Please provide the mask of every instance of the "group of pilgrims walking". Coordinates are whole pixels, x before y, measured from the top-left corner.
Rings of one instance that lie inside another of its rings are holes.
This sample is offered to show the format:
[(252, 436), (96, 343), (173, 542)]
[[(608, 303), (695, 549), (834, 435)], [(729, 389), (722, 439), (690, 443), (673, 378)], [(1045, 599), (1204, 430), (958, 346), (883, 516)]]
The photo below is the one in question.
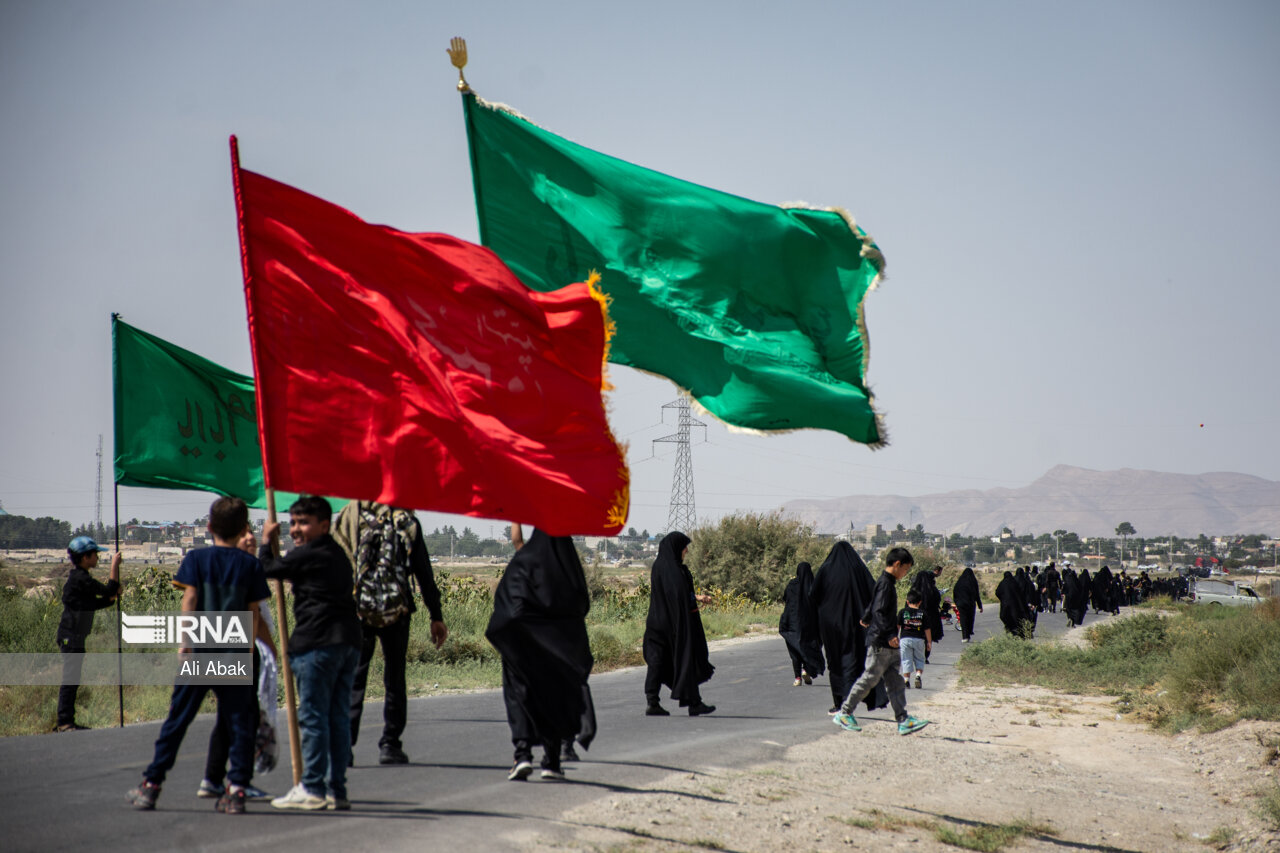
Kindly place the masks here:
[[(927, 658), (933, 641), (942, 638), (942, 600), (933, 571), (922, 570), (914, 577), (906, 608), (898, 609), (896, 583), (910, 572), (914, 561), (907, 549), (895, 547), (887, 553), (885, 571), (876, 580), (858, 553), (848, 542), (835, 543), (815, 577), (809, 562), (798, 563), (795, 576), (783, 591), (784, 610), (778, 626), (791, 660), (795, 686), (808, 685), (826, 672), (833, 702), (828, 712), (838, 726), (852, 732), (861, 730), (852, 712), (861, 701), (869, 711), (891, 705), (901, 734), (911, 734), (929, 724), (908, 714), (905, 695), (914, 673), (916, 688), (922, 687), (919, 668)], [(917, 662), (915, 639), (924, 642)]]
[(1040, 612), (1056, 613), (1060, 606), (1067, 618), (1068, 628), (1083, 625), (1091, 605), (1094, 615), (1101, 613), (1119, 615), (1119, 607), (1135, 605), (1155, 594), (1168, 595), (1176, 601), (1186, 594), (1186, 581), (1182, 578), (1152, 580), (1145, 571), (1132, 578), (1123, 569), (1114, 574), (1106, 564), (1092, 574), (1086, 568), (1078, 573), (1068, 565), (1059, 571), (1054, 561), (1041, 571), (1036, 567), (1019, 567), (1014, 571), (1006, 571), (995, 592), (1000, 605), (999, 617), (1007, 633), (1028, 638), (1033, 638)]
[[(293, 551), (278, 557), (278, 522), (268, 521), (257, 556), (246, 504), (237, 498), (220, 498), (211, 506), (209, 529), (216, 545), (188, 553), (173, 581), (183, 592), (183, 610), (250, 610), (263, 656), (277, 655), (266, 617), (267, 577), (293, 581), (295, 628), (286, 647), (301, 693), (302, 781), (271, 805), (295, 810), (350, 809), (345, 774), (358, 733), (369, 664), (377, 641), (383, 645), (386, 698), (379, 764), (407, 764), (400, 738), (406, 723), (405, 655), (413, 592), (396, 615), (361, 581), (376, 572), (399, 570), (395, 587), (408, 591), (410, 575), (417, 582), (431, 618), (431, 639), (438, 649), (448, 636), (425, 543), (411, 512), (368, 502), (350, 503), (330, 529), (331, 508), (323, 498), (302, 496), (289, 508)], [(829, 679), (833, 723), (847, 731), (861, 731), (853, 712), (861, 702), (869, 710), (891, 706), (900, 734), (909, 735), (930, 724), (907, 713), (906, 690), (923, 687), (923, 670), (953, 613), (967, 644), (983, 599), (972, 567), (963, 570), (948, 601), (936, 583), (941, 565), (916, 571), (901, 609), (896, 587), (915, 567), (907, 548), (890, 548), (878, 579), (848, 541), (833, 546), (815, 576), (810, 563), (801, 561), (784, 592), (779, 628), (791, 660), (794, 686), (810, 685), (825, 673)], [(520, 524), (511, 524), (515, 552), (496, 587), (486, 636), (502, 657), (502, 693), (515, 756), (507, 779), (523, 782), (533, 774), (533, 749), (542, 748), (542, 780), (563, 780), (563, 762), (578, 760), (575, 744), (586, 750), (597, 735), (597, 720), (588, 680), (594, 663), (585, 619), (592, 603), (581, 561), (571, 539), (535, 530), (526, 543)], [(715, 712), (700, 691), (715, 673), (701, 619), (699, 596), (685, 558), (692, 540), (677, 530), (662, 538), (650, 575), (651, 593), (643, 640), (645, 715), (665, 718), (661, 690), (695, 718)], [(1113, 613), (1152, 594), (1182, 595), (1176, 581), (1151, 581), (1144, 572), (1135, 579), (1104, 566), (1092, 575), (1051, 564), (1042, 572), (1028, 566), (1005, 572), (996, 590), (1001, 621), (1008, 633), (1031, 638), (1040, 612), (1063, 609), (1071, 626), (1082, 624), (1091, 603), (1096, 613)], [(245, 800), (268, 796), (251, 785), (260, 710), (252, 686), (214, 686), (224, 745), (214, 748), (198, 796), (217, 796), (219, 812), (243, 813)], [(67, 651), (81, 653), (93, 613), (119, 596), (119, 553), (115, 556), (108, 585), (89, 578), (101, 547), (81, 536), (67, 549), (74, 565), (63, 598), (67, 612), (58, 638)], [(154, 809), (165, 775), (209, 687), (178, 685), (150, 767), (128, 798), (135, 809)], [(74, 684), (60, 694), (59, 731), (74, 731)]]
[[(286, 650), (299, 681), (303, 778), (288, 794), (271, 800), (274, 808), (349, 810), (345, 778), (358, 732), (368, 665), (377, 642), (383, 646), (386, 698), (379, 764), (407, 764), (400, 740), (407, 719), (404, 665), (413, 592), (397, 618), (384, 608), (369, 616), (369, 589), (361, 582), (370, 572), (397, 569), (406, 590), (412, 575), (430, 612), (432, 642), (439, 648), (448, 636), (440, 608), (440, 596), (416, 519), (409, 511), (366, 502), (351, 503), (331, 526), (331, 508), (325, 499), (303, 496), (290, 507), (290, 534), (296, 547), (282, 558), (275, 545), (280, 524), (268, 521), (258, 553), (243, 500), (220, 497), (211, 508), (209, 529), (216, 545), (188, 553), (173, 582), (184, 590), (184, 610), (248, 610), (254, 614), (254, 633), (269, 658), (278, 654), (264, 618), (267, 577), (292, 580), (296, 626)], [(906, 690), (923, 687), (923, 670), (954, 612), (964, 642), (971, 641), (981, 595), (972, 568), (964, 569), (949, 601), (937, 585), (940, 566), (915, 571), (902, 608), (896, 586), (914, 570), (914, 558), (906, 548), (890, 548), (878, 578), (848, 541), (834, 544), (817, 573), (802, 561), (785, 589), (779, 630), (786, 643), (797, 688), (828, 675), (833, 723), (847, 731), (861, 731), (854, 710), (891, 707), (899, 734), (910, 735), (930, 724), (908, 713)], [(598, 729), (589, 678), (594, 663), (586, 623), (592, 597), (573, 540), (534, 529), (527, 542), (518, 523), (511, 526), (514, 554), (498, 582), (485, 635), (502, 657), (502, 694), (515, 755), (507, 779), (525, 782), (533, 773), (534, 749), (542, 749), (542, 780), (564, 779), (563, 762), (579, 760), (575, 747), (590, 748)], [(716, 712), (701, 693), (713, 674), (698, 594), (686, 558), (691, 539), (677, 530), (662, 538), (650, 574), (651, 593), (643, 640), (645, 715), (665, 718), (661, 691), (694, 718)], [(1083, 620), (1084, 590), (1091, 590), (1098, 609), (1115, 610), (1125, 586), (1104, 567), (1092, 579), (1050, 566), (1045, 573), (1007, 572), (997, 591), (1005, 628), (1029, 637), (1042, 603), (1055, 610), (1060, 598), (1073, 624)], [(259, 711), (252, 686), (216, 686), (220, 726), (228, 730), (231, 771), (221, 758), (196, 795), (218, 797), (218, 811), (243, 814), (246, 799), (268, 796), (251, 785)], [(178, 686), (151, 765), (127, 799), (136, 809), (153, 810), (167, 772), (208, 688)], [(73, 563), (87, 574), (100, 547), (75, 541), (69, 550)], [(119, 594), (117, 554), (110, 584), (101, 586), (102, 607)], [(236, 580), (226, 601), (210, 597), (232, 573)]]

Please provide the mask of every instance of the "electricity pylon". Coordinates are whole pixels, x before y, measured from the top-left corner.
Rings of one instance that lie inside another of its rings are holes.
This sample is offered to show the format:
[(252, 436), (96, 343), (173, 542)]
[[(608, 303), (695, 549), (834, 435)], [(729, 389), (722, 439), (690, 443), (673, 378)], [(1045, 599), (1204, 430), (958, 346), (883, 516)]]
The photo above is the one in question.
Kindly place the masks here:
[(696, 525), (695, 494), (689, 437), (692, 426), (706, 428), (706, 424), (692, 417), (688, 398), (683, 395), (675, 401), (663, 405), (663, 410), (675, 408), (677, 412), (677, 433), (653, 440), (654, 443), (675, 443), (677, 447), (676, 463), (674, 468), (667, 528), (667, 532), (679, 530), (685, 532), (692, 530)]

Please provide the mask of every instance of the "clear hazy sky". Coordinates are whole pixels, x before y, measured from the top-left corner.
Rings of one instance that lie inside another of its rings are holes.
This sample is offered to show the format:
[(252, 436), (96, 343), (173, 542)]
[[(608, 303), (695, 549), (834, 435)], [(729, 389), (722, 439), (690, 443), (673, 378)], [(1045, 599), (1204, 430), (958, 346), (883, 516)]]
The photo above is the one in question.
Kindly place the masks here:
[[(829, 433), (740, 436), (713, 422), (692, 450), (699, 516), (775, 506), (796, 497), (918, 493), (1027, 484), (1055, 464), (1181, 472), (1237, 471), (1280, 480), (1277, 231), (1280, 226), (1280, 4), (1272, 2), (651, 2), (174, 2), (5, 0), (0, 12), (0, 500), (9, 512), (86, 521), (93, 517), (97, 434), (106, 440), (105, 521), (111, 523), (110, 313), (236, 370), (251, 372), (226, 139), (238, 133), (245, 166), (345, 206), (370, 221), (478, 239), (463, 124), (446, 47), (455, 34), (468, 38), (472, 87), (571, 140), (652, 168), (757, 200), (846, 206), (886, 252), (889, 279), (869, 298), (870, 376), (892, 445), (878, 453)], [(677, 396), (671, 383), (614, 366), (613, 428), (630, 447), (633, 487), (631, 526), (664, 530), (674, 457), (659, 407)], [(209, 495), (122, 488), (120, 518), (189, 519), (207, 511)], [(501, 522), (463, 521), (488, 536)]]

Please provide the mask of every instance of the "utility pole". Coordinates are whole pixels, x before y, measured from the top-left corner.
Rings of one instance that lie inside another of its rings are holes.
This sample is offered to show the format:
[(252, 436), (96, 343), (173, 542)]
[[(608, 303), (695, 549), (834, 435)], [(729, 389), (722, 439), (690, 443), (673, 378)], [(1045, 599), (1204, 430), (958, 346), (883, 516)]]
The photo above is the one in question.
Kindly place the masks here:
[(691, 417), (688, 397), (682, 394), (677, 400), (662, 406), (664, 410), (672, 408), (677, 410), (677, 433), (652, 440), (655, 443), (676, 443), (677, 455), (674, 469), (667, 527), (667, 532), (678, 531), (688, 532), (696, 526), (695, 495), (689, 439), (691, 427), (700, 426), (705, 430), (706, 424)]
[(94, 537), (97, 539), (103, 537), (104, 529), (102, 516), (103, 508), (103, 435), (99, 433), (97, 452), (97, 470)]

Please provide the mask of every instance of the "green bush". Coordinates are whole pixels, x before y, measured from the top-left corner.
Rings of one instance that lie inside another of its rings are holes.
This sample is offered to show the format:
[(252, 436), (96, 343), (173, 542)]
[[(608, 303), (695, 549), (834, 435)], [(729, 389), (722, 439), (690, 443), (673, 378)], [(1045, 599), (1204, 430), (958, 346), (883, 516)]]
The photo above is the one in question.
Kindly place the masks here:
[(692, 543), (687, 561), (700, 587), (717, 587), (732, 595), (740, 595), (761, 603), (779, 601), (787, 583), (794, 576), (796, 565), (802, 561), (809, 561), (816, 571), (830, 549), (831, 541), (815, 538), (811, 527), (795, 520), (783, 518), (780, 514), (741, 513), (723, 517), (717, 524), (701, 526), (690, 532)]
[(1176, 727), (1194, 722), (1204, 725), (1210, 716), (1280, 721), (1280, 600), (1269, 599), (1256, 607), (1220, 607), (1193, 605), (1181, 608), (1182, 617), (1169, 633), (1173, 642), (1172, 665), (1160, 684), (1166, 692), (1157, 705), (1160, 720)]
[(182, 592), (172, 584), (173, 570), (160, 566), (145, 566), (142, 570), (124, 579), (124, 588), (120, 603), (123, 610), (130, 612), (143, 611), (175, 611), (181, 609)]
[(60, 588), (49, 596), (24, 597), (19, 588), (0, 588), (0, 652), (13, 653), (53, 653), (57, 651), (55, 635), (62, 611)]
[(1035, 684), (1070, 692), (1094, 692), (1123, 697), (1122, 706), (1145, 717), (1161, 728), (1177, 730), (1193, 726), (1216, 729), (1240, 719), (1280, 720), (1280, 603), (1273, 599), (1253, 608), (1180, 606), (1172, 618), (1141, 610), (1125, 618), (1095, 625), (1085, 632), (1090, 647), (1082, 649), (1055, 642), (1030, 642), (1003, 635), (966, 649), (958, 665), (965, 681)]

